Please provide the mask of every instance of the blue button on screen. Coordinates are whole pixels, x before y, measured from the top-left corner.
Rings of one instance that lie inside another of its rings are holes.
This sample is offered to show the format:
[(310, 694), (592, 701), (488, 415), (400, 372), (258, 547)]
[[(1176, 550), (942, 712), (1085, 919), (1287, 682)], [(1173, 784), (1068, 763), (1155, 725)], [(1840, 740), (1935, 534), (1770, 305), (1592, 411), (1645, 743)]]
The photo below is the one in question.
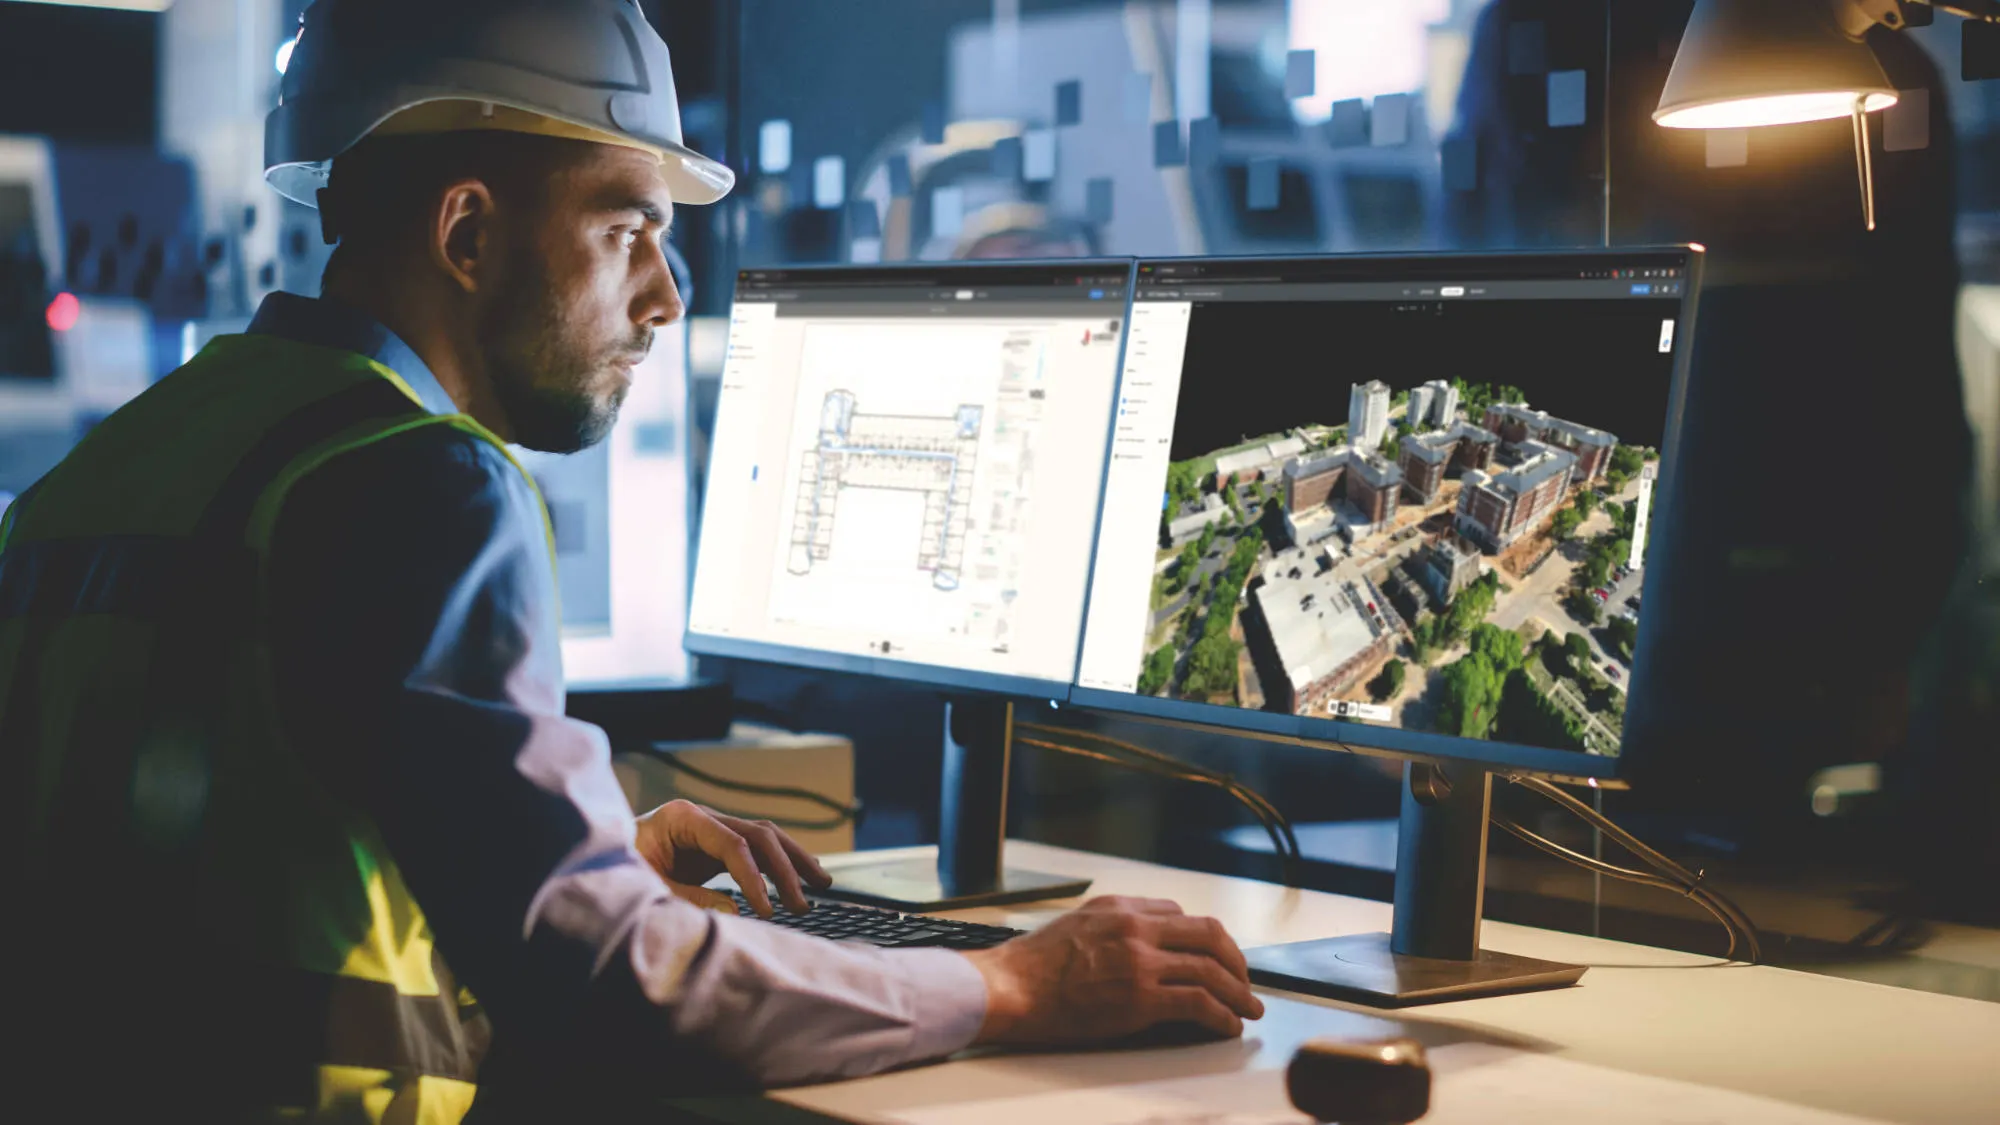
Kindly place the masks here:
[(1104, 295), (1104, 291), (1101, 289), (1094, 289), (1090, 291), (1089, 295), (1091, 299), (1102, 299)]
[(1650, 294), (1652, 290), (1652, 286), (1647, 283), (1639, 283), (1631, 285), (1631, 293), (1634, 295), (1646, 295)]

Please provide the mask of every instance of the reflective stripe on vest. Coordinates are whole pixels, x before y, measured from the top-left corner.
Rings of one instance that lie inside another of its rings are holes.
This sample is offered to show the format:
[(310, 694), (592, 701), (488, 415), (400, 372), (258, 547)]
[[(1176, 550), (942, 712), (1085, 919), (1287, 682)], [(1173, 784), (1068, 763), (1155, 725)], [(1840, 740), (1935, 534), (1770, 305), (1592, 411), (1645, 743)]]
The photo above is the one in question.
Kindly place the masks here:
[[(315, 1114), (455, 1122), (469, 1104), (485, 1031), (433, 949), (427, 924), (370, 821), (333, 799), (299, 764), (279, 729), (261, 623), (261, 565), (285, 498), (298, 481), (340, 455), (422, 426), (447, 425), (506, 450), (470, 418), (426, 415), (400, 377), (360, 356), (267, 337), (223, 337), (101, 425), (0, 521), (0, 782), (29, 895), (86, 931), (144, 917), (164, 961), (193, 974), (237, 1024), (234, 1052), (274, 1070), (251, 1084), (281, 1105)], [(96, 902), (111, 872), (133, 885), (120, 907)]]

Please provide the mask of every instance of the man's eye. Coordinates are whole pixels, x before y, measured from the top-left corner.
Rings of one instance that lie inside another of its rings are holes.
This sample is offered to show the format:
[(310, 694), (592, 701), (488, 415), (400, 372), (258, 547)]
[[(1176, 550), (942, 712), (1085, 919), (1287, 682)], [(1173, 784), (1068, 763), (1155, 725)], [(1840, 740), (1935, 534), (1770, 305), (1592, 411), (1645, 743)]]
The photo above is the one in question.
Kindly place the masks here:
[(621, 248), (629, 249), (636, 245), (640, 232), (631, 228), (622, 228), (615, 233)]

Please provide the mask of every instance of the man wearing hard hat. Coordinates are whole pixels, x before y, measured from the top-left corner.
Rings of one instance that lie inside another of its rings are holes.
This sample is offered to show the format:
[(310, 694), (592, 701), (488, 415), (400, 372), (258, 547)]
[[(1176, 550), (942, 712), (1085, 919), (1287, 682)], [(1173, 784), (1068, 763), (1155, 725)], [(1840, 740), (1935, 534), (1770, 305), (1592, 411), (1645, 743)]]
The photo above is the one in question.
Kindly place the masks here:
[(1076, 1044), (1178, 1021), (1228, 1036), (1258, 1012), (1240, 952), (1218, 925), (1157, 901), (1100, 900), (1014, 942), (984, 952), (855, 949), (696, 907), (694, 887), (726, 869), (760, 910), (802, 908), (825, 872), (782, 831), (676, 802), (633, 820), (597, 729), (565, 718), (550, 540), (541, 501), (506, 447), (574, 451), (604, 437), (654, 331), (682, 315), (663, 244), (674, 205), (714, 202), (733, 184), (729, 169), (683, 146), (667, 49), (632, 0), (319, 0), (308, 9), (265, 140), (271, 185), (319, 211), (335, 250), (319, 300), (274, 293), (243, 335), (223, 337), (99, 426), (0, 523), (0, 760), (15, 864), (10, 1059), (79, 1120), (137, 1108), (149, 1119), (455, 1121), (514, 1099), (565, 1115), (601, 1096), (641, 1097), (851, 1076), (950, 1054), (975, 1043)]

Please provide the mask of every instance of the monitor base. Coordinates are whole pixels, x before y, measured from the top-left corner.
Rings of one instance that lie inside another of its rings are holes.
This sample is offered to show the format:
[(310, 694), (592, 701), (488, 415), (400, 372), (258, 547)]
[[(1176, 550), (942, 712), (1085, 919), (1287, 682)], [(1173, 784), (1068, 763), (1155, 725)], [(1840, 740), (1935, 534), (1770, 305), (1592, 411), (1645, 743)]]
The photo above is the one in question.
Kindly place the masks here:
[(1509, 993), (1563, 987), (1576, 983), (1587, 970), (1582, 966), (1481, 950), (1470, 960), (1452, 960), (1402, 955), (1391, 951), (1389, 934), (1373, 933), (1254, 948), (1246, 951), (1252, 984), (1377, 1007), (1398, 1008)]
[(1479, 946), (1492, 775), (1472, 765), (1406, 762), (1398, 830), (1392, 933), (1353, 935), (1246, 950), (1253, 983), (1380, 1007), (1392, 1008), (1571, 985), (1583, 975), (1586, 967), (1491, 952)]
[(997, 884), (983, 890), (948, 888), (940, 878), (938, 864), (923, 860), (901, 860), (833, 868), (829, 873), (835, 878), (832, 888), (814, 892), (826, 897), (913, 913), (922, 913), (1080, 896), (1089, 888), (1091, 880), (1011, 868), (1001, 870)]
[(905, 860), (841, 867), (831, 871), (835, 881), (827, 896), (914, 913), (1070, 897), (1084, 893), (1091, 880), (1007, 868), (1003, 859), (1015, 704), (1003, 698), (966, 696), (947, 700), (937, 861)]

